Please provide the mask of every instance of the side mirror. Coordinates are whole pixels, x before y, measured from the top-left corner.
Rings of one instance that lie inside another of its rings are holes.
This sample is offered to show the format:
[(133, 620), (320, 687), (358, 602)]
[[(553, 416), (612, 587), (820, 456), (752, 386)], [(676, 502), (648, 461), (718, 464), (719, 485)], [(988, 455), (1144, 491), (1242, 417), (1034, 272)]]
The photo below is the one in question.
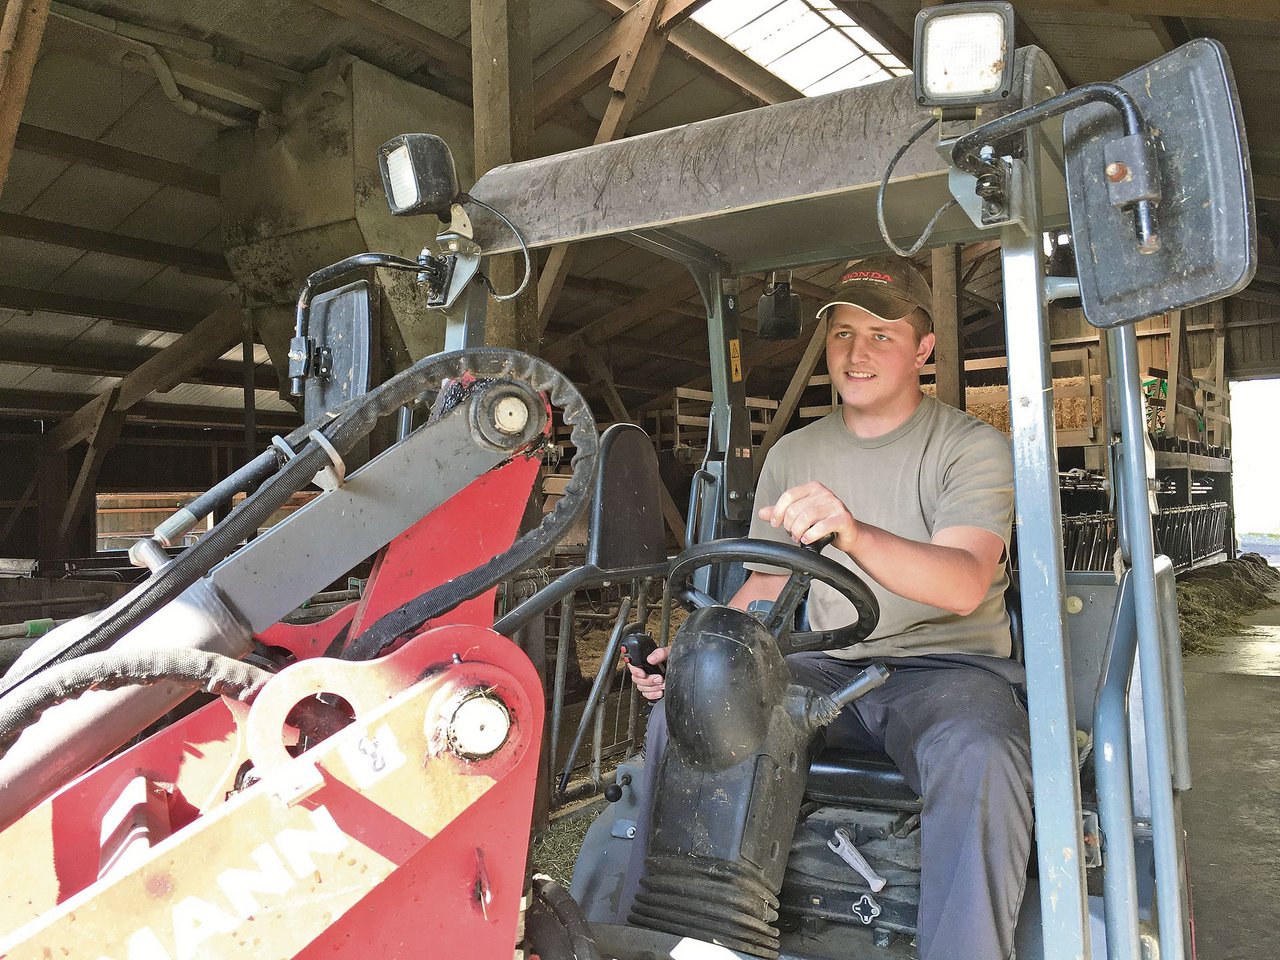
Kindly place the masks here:
[(764, 340), (772, 341), (796, 339), (801, 333), (801, 305), (800, 298), (791, 292), (790, 280), (772, 283), (772, 292), (767, 292), (759, 299), (757, 311), (758, 336)]
[(1125, 135), (1118, 112), (1110, 107), (1094, 103), (1067, 113), (1064, 122), (1066, 178), (1080, 293), (1086, 318), (1094, 327), (1111, 328), (1174, 309), (1188, 307), (1229, 296), (1249, 285), (1256, 268), (1256, 226), (1251, 175), (1240, 107), (1229, 62), (1221, 43), (1199, 38), (1118, 79), (1115, 83), (1132, 95), (1153, 135), (1159, 175), (1156, 221), (1159, 248), (1147, 254), (1138, 251), (1131, 214), (1114, 203), (1123, 191), (1141, 192), (1146, 187), (1125, 181), (1133, 174), (1107, 148)]
[(313, 369), (304, 386), (304, 420), (311, 420), (335, 409), (351, 398), (368, 392), (372, 387), (373, 299), (376, 295), (368, 281), (360, 280), (317, 295), (311, 300), (308, 333), (314, 343)]

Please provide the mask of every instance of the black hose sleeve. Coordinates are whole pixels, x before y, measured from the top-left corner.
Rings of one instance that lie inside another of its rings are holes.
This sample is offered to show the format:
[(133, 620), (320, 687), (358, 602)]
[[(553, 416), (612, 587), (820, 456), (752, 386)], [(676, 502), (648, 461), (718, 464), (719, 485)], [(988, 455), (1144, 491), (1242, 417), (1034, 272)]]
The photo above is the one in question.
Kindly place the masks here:
[(562, 497), (536, 528), (520, 537), (508, 550), (478, 567), (420, 595), (384, 615), (355, 638), (342, 656), (346, 660), (367, 660), (375, 658), (393, 642), (497, 584), (543, 555), (564, 536), (589, 503), (599, 444), (594, 418), (584, 397), (571, 382), (544, 360), (516, 353), (518, 360), (506, 373), (529, 384), (537, 392), (548, 395), (553, 405), (561, 409), (564, 422), (571, 428), (570, 438), (577, 451), (571, 461), (572, 475)]
[(588, 923), (579, 905), (559, 883), (546, 875), (535, 875), (532, 880), (532, 890), (535, 902), (545, 905), (567, 936), (572, 951), (570, 960), (602, 960)]
[(263, 452), (181, 508), (190, 513), (197, 522), (207, 516), (236, 495), (257, 485), (279, 469), (282, 457), (274, 447)]
[[(304, 488), (330, 461), (328, 453), (308, 436), (321, 426), (312, 421), (291, 432), (285, 439), (299, 453), (209, 532), (164, 568), (97, 616), (75, 637), (60, 637), (58, 648), (35, 647), (0, 680), (0, 697), (50, 665), (105, 649), (161, 607), (173, 600), (217, 563), (232, 553), (296, 492)], [(444, 379), (458, 379), (468, 372), (478, 377), (509, 378), (514, 367), (532, 361), (559, 377), (548, 365), (524, 354), (499, 348), (476, 348), (426, 357), (365, 395), (350, 399), (324, 418), (323, 433), (339, 454), (346, 454), (356, 442), (371, 431), (379, 419), (440, 386)], [(580, 446), (588, 442), (577, 427), (573, 438)], [(589, 420), (592, 451), (596, 440), (594, 422)]]
[(24, 730), (39, 720), (45, 711), (91, 690), (112, 690), (127, 686), (148, 685), (171, 681), (188, 684), (203, 691), (240, 700), (251, 700), (272, 675), (265, 670), (222, 655), (191, 649), (160, 649), (122, 653), (110, 652), (84, 656), (46, 671), (0, 702), (0, 756), (6, 753)]

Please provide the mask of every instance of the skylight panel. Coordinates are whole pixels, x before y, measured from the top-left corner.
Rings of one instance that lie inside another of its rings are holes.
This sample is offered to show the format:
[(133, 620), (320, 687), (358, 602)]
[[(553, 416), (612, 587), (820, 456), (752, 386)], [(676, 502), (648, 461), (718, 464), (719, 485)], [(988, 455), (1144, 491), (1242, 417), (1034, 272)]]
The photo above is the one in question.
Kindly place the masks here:
[[(770, 70), (793, 86), (807, 93), (812, 85), (832, 74), (833, 69), (841, 69), (848, 63), (849, 47), (847, 40), (836, 30), (827, 30), (767, 66)], [(872, 62), (872, 70), (877, 66)]]
[(744, 25), (755, 20), (775, 7), (782, 5), (786, 0), (743, 0), (728, 3), (713, 0), (693, 13), (693, 19), (722, 38), (727, 36)]
[(765, 66), (811, 39), (828, 28), (828, 24), (811, 10), (800, 0), (788, 0), (753, 21), (746, 24), (730, 35), (729, 41), (753, 59)]
[(693, 18), (762, 66), (806, 95), (817, 95), (908, 74), (911, 70), (831, 0), (712, 0), (693, 13)]

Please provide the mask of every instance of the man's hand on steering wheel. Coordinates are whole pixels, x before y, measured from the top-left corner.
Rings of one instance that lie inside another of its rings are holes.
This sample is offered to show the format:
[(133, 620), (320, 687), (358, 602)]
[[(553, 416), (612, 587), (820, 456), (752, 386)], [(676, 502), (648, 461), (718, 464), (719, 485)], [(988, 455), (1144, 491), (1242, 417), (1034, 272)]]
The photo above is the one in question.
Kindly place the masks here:
[(858, 538), (859, 524), (841, 500), (826, 485), (813, 481), (788, 489), (782, 493), (775, 504), (759, 509), (759, 517), (777, 528), (783, 529), (799, 543), (808, 545), (828, 535), (834, 535), (833, 545), (847, 554), (851, 553)]

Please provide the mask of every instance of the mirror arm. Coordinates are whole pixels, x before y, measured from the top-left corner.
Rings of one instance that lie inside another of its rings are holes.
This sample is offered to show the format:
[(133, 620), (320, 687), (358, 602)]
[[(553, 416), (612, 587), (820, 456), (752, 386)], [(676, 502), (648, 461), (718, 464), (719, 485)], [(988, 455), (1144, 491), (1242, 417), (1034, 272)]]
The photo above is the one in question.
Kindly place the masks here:
[(1114, 206), (1134, 209), (1135, 229), (1140, 252), (1150, 253), (1160, 249), (1155, 213), (1160, 197), (1158, 168), (1152, 146), (1153, 139), (1136, 101), (1126, 90), (1114, 83), (1096, 82), (1081, 85), (1035, 105), (992, 120), (956, 140), (952, 149), (952, 162), (956, 168), (977, 178), (977, 192), (986, 200), (995, 199), (1003, 206), (1008, 186), (1007, 166), (996, 154), (995, 145), (1044, 121), (1090, 103), (1103, 102), (1115, 108), (1122, 118), (1126, 136), (1115, 143), (1115, 159), (1108, 163), (1105, 171)]

